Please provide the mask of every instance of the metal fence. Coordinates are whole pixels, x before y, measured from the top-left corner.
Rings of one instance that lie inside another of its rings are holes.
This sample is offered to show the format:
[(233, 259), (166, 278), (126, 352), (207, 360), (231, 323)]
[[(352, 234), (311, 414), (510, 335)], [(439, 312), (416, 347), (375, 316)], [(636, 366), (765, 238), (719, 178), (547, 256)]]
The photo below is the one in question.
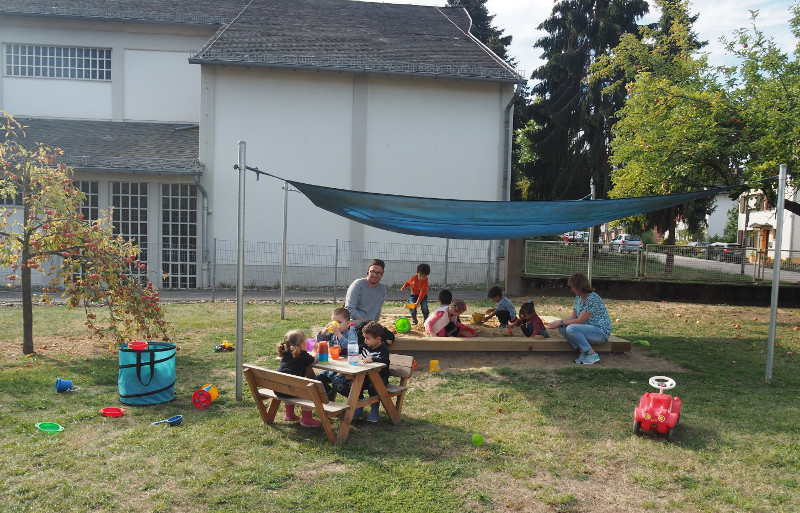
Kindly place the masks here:
[[(652, 244), (642, 247), (624, 244), (592, 244), (591, 277), (606, 279), (751, 284), (771, 282), (774, 252), (744, 248), (724, 252), (718, 248)], [(589, 244), (542, 241), (526, 241), (523, 258), (523, 275), (530, 277), (568, 277), (578, 271), (589, 275)], [(779, 278), (782, 284), (800, 285), (800, 251), (781, 251), (781, 268)]]
[[(430, 264), (429, 288), (433, 290), (441, 288), (482, 290), (505, 281), (505, 259), (503, 243), (495, 241), (448, 240), (442, 245), (423, 245), (343, 241), (338, 240), (332, 245), (313, 245), (288, 244), (286, 248), (286, 267), (285, 288), (292, 290), (314, 290), (322, 298), (342, 299), (351, 281), (365, 276), (372, 259), (383, 259), (387, 266), (381, 282), (391, 289), (398, 289), (415, 273), (418, 264), (424, 262)], [(283, 257), (282, 244), (246, 242), (244, 249), (244, 283), (246, 288), (275, 289), (280, 288)], [(211, 282), (215, 289), (235, 288), (237, 247), (234, 241), (214, 240)], [(397, 294), (397, 298), (404, 297), (407, 292)]]

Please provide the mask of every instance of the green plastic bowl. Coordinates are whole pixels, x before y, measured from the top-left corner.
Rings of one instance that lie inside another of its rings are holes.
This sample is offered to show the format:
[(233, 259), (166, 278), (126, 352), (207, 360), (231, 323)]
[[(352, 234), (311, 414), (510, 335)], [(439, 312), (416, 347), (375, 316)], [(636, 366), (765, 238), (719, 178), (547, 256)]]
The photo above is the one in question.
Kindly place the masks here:
[(64, 427), (56, 423), (46, 422), (36, 423), (36, 427), (41, 431), (47, 433), (57, 433), (63, 431)]
[(411, 327), (411, 324), (408, 318), (402, 317), (395, 322), (395, 326), (399, 334), (400, 333), (405, 333), (409, 331)]

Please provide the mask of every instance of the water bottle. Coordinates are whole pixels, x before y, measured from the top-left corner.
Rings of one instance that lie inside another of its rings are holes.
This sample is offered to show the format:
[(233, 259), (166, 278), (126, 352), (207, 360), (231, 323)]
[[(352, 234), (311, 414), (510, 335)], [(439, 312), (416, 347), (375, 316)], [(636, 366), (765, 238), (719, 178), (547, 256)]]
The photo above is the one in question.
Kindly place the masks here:
[(347, 348), (348, 352), (348, 363), (351, 365), (358, 365), (359, 359), (359, 351), (358, 340), (353, 323), (351, 322), (349, 332), (349, 339)]

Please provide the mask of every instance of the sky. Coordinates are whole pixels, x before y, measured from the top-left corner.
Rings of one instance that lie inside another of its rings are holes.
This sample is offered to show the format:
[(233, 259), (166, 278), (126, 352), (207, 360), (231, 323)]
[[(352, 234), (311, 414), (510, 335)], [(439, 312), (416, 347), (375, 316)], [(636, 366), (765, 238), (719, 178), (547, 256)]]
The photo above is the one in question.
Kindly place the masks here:
[[(797, 41), (789, 29), (789, 7), (799, 0), (693, 0), (690, 6), (690, 12), (699, 15), (694, 27), (699, 39), (709, 41), (704, 51), (709, 54), (709, 63), (714, 66), (736, 64), (735, 59), (728, 55), (719, 39), (723, 35), (731, 39), (735, 29), (750, 26), (750, 10), (759, 10), (758, 27), (768, 37), (772, 37), (783, 51), (791, 53)], [(504, 35), (513, 35), (508, 54), (516, 59), (517, 68), (527, 79), (534, 70), (543, 64), (539, 48), (533, 48), (534, 43), (546, 33), (536, 29), (551, 13), (555, 0), (487, 0), (486, 5), (490, 15), (494, 15), (493, 26), (504, 31)], [(448, 0), (382, 0), (386, 3), (445, 6)], [(641, 22), (652, 22), (658, 19), (658, 14), (651, 14)]]

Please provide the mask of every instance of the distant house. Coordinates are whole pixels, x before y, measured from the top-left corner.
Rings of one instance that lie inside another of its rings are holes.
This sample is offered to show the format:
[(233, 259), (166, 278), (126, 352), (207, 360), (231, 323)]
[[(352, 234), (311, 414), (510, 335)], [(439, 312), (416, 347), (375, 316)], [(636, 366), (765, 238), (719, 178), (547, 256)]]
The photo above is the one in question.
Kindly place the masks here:
[[(776, 231), (777, 223), (777, 211), (774, 204), (769, 203), (761, 191), (752, 190), (739, 196), (738, 233), (738, 242), (763, 252), (770, 258), (774, 257)], [(800, 246), (800, 220), (788, 211), (784, 211), (782, 227), (782, 251), (794, 250)], [(787, 189), (786, 198), (796, 202), (800, 196), (800, 191)], [(794, 262), (800, 261), (800, 257), (792, 256)], [(789, 258), (785, 253), (782, 258)]]
[[(108, 2), (97, 0), (6, 0), (0, 4), (0, 43), (2, 47), (0, 107), (29, 125), (29, 139), (63, 148), (65, 162), (72, 166), (92, 208), (115, 207), (115, 232), (136, 239), (145, 250), (149, 267), (161, 270), (163, 288), (207, 287), (211, 279), (208, 266), (213, 239), (235, 241), (237, 225), (237, 142), (247, 143), (247, 164), (281, 177), (334, 187), (407, 195), (502, 201), (509, 197), (510, 167), (511, 104), (517, 84), (523, 82), (516, 72), (468, 33), (471, 23), (465, 9), (329, 0), (173, 0), (139, 0)], [(292, 195), (289, 205), (290, 244), (331, 244), (334, 240), (422, 242), (416, 238), (371, 229), (321, 211), (300, 195)], [(246, 241), (281, 242), (283, 203), (282, 182), (248, 176)]]

